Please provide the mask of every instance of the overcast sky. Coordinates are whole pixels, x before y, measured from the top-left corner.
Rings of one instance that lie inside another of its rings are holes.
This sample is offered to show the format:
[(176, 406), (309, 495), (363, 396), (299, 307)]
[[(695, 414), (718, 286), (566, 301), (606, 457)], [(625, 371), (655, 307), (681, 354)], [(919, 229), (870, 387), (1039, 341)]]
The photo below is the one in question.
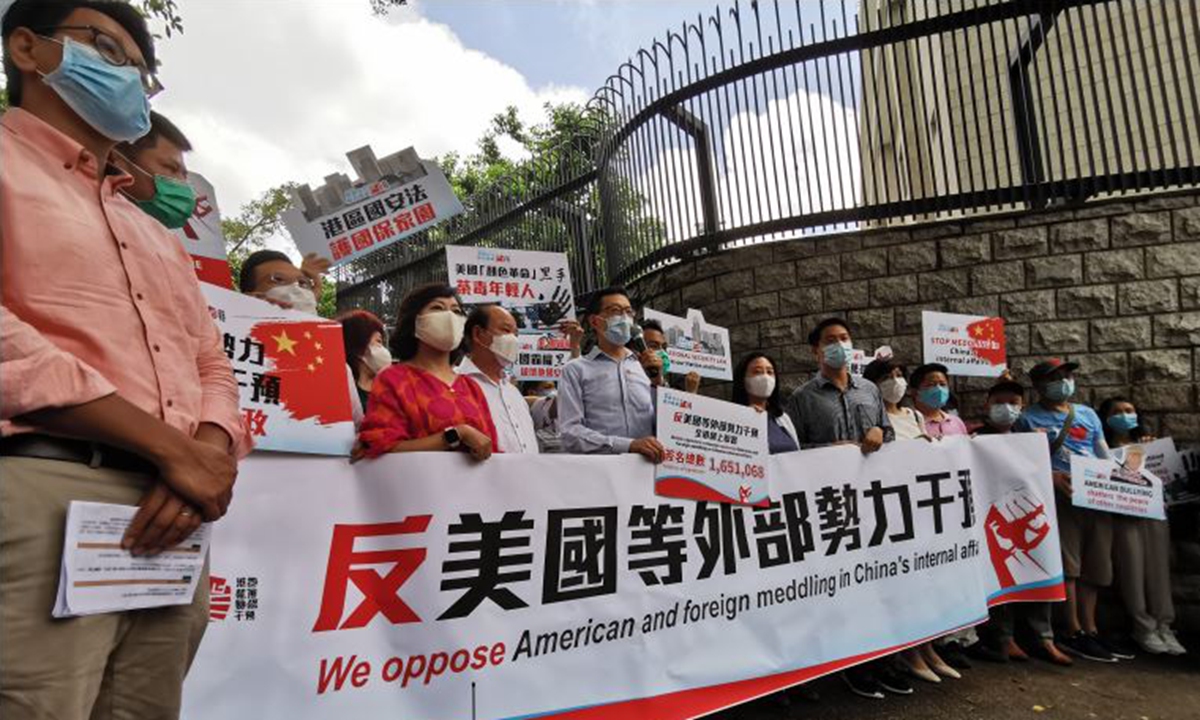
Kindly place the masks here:
[(224, 215), (233, 215), (241, 205), (271, 186), (291, 180), (318, 184), (327, 173), (349, 169), (344, 152), (370, 143), (381, 156), (412, 144), (426, 158), (450, 151), (471, 152), (491, 117), (512, 103), (533, 120), (546, 100), (585, 102), (616, 66), (655, 34), (711, 6), (692, 0), (423, 0), (382, 20), (371, 15), (368, 0), (179, 0), (186, 32), (160, 42), (161, 77), (168, 90), (155, 99), (155, 107), (180, 125), (196, 145), (189, 165), (213, 181)]

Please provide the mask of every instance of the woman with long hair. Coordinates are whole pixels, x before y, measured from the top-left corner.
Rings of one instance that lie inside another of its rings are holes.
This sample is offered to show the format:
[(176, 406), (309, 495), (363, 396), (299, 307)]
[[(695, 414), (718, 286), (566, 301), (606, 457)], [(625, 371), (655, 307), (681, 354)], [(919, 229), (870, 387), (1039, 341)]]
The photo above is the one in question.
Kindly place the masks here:
[(754, 352), (744, 357), (739, 363), (733, 374), (734, 379), (732, 401), (737, 404), (749, 406), (768, 414), (768, 445), (771, 454), (796, 451), (799, 447), (795, 428), (791, 420), (783, 410), (780, 388), (777, 382), (774, 361), (764, 353)]
[(342, 324), (345, 356), (355, 382), (355, 387), (364, 410), (368, 403), (369, 396), (375, 377), (392, 364), (392, 356), (385, 343), (385, 326), (377, 316), (367, 310), (354, 310), (341, 314), (336, 319)]

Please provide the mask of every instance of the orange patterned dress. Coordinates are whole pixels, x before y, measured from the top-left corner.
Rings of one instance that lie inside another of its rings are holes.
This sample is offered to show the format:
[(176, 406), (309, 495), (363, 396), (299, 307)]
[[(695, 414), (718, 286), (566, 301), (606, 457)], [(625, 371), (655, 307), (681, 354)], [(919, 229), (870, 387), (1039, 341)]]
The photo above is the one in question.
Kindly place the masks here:
[(486, 399), (478, 385), (468, 377), (459, 375), (451, 386), (432, 373), (407, 364), (397, 364), (386, 369), (376, 377), (368, 402), (365, 416), (359, 430), (359, 439), (364, 447), (366, 457), (377, 457), (391, 450), (398, 442), (417, 439), (441, 433), (448, 428), (466, 423), (491, 437), (494, 449), (497, 444), (497, 434)]

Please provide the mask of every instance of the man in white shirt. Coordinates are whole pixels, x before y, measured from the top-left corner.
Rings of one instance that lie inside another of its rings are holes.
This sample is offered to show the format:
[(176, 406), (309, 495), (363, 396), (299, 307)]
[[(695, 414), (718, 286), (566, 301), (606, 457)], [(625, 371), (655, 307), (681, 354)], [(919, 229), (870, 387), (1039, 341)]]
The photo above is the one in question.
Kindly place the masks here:
[(468, 376), (478, 384), (486, 397), (490, 412), (497, 431), (498, 450), (503, 453), (539, 453), (538, 442), (528, 403), (506, 375), (505, 370), (514, 363), (518, 355), (517, 324), (510, 312), (496, 305), (482, 305), (474, 308), (468, 317), (464, 330), (464, 336), (469, 353), (457, 369), (458, 373)]

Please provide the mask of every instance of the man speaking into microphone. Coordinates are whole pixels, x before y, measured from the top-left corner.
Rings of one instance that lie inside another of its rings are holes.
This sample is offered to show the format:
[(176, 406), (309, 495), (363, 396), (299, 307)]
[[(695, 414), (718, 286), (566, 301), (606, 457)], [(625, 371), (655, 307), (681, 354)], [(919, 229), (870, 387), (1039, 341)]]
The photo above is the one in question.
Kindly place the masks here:
[[(662, 363), (656, 352), (648, 349), (644, 342), (634, 321), (634, 310), (626, 291), (618, 286), (597, 290), (588, 306), (586, 320), (597, 338), (596, 347), (589, 353), (564, 365), (559, 387), (559, 424), (564, 452), (579, 454), (605, 454), (636, 453), (656, 463), (662, 460), (663, 447), (654, 436), (655, 409), (652, 383), (644, 366), (662, 375)], [(633, 352), (626, 345), (637, 346)]]

